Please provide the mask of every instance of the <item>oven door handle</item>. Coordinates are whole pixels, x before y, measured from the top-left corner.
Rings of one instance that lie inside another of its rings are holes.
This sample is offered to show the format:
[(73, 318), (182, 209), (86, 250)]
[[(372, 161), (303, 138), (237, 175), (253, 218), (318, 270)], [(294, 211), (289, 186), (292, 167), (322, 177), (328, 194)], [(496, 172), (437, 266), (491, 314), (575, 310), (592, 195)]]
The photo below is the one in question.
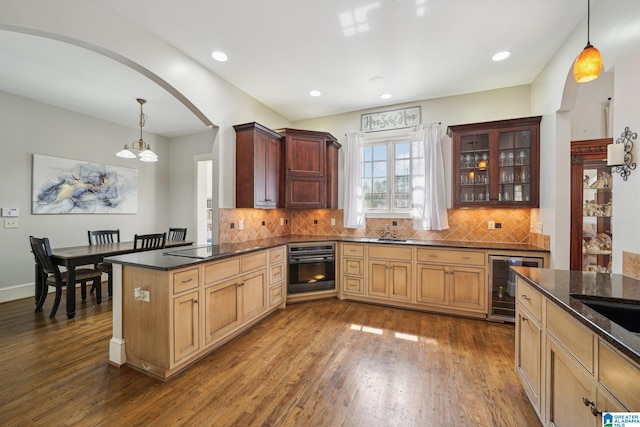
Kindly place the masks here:
[(293, 257), (290, 259), (290, 263), (294, 263), (294, 264), (310, 262), (319, 261), (323, 262), (326, 261), (332, 261), (334, 260), (333, 256), (329, 255), (328, 256), (318, 257)]

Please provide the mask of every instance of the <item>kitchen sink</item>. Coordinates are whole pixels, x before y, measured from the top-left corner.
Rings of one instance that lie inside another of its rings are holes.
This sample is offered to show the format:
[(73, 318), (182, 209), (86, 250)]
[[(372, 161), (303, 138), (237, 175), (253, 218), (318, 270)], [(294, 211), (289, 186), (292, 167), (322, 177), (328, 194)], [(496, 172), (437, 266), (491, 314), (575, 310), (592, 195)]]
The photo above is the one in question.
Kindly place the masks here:
[(389, 238), (381, 237), (376, 240), (376, 241), (381, 242), (406, 242), (407, 240), (408, 239), (394, 238)]
[(631, 332), (640, 333), (640, 305), (616, 302), (579, 298), (582, 303), (615, 323)]

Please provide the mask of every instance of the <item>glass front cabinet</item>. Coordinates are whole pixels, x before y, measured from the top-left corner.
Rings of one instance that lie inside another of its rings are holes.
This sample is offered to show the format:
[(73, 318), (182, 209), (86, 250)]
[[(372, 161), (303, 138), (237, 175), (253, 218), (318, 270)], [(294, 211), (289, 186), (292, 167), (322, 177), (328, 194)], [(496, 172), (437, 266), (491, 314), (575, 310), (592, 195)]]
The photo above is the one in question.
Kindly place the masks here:
[(511, 207), (539, 207), (539, 128), (541, 116), (532, 117), (452, 126), (448, 127), (448, 133), (452, 140), (452, 181), (453, 185), (452, 208)]
[(571, 242), (570, 265), (571, 270), (611, 273), (612, 251), (612, 242), (613, 236), (611, 223), (613, 214), (613, 182), (611, 174), (611, 167), (606, 165), (607, 151), (607, 145), (614, 141), (610, 138), (592, 140), (572, 141), (571, 146)]

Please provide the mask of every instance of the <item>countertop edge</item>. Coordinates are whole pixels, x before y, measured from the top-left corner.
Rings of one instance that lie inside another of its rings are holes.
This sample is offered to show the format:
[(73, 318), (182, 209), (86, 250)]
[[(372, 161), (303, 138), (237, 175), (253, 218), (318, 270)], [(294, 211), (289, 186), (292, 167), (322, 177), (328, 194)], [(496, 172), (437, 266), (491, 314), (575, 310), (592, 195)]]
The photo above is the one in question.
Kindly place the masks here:
[(290, 235), (284, 236), (217, 245), (220, 249), (220, 253), (207, 258), (192, 258), (164, 255), (169, 252), (168, 248), (159, 250), (124, 254), (105, 258), (106, 261), (117, 264), (147, 268), (155, 270), (167, 271), (182, 268), (207, 262), (213, 262), (234, 256), (294, 243), (335, 242), (350, 242), (371, 244), (417, 246), (459, 249), (496, 251), (498, 254), (506, 252), (525, 252), (550, 253), (548, 249), (540, 248), (527, 244), (505, 243), (495, 243), (409, 239), (405, 241), (380, 241), (376, 238), (326, 235)]

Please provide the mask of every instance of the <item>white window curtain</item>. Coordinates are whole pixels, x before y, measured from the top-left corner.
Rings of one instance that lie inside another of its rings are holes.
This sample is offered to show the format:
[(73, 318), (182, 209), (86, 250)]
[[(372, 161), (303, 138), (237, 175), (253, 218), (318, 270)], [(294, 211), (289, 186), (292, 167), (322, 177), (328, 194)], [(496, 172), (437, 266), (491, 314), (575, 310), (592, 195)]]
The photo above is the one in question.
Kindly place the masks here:
[(347, 140), (345, 155), (345, 192), (344, 215), (344, 226), (347, 228), (365, 228), (364, 200), (364, 195), (362, 189), (362, 157), (364, 141), (364, 133), (360, 132), (355, 134), (355, 132), (346, 134)]
[(442, 230), (449, 229), (446, 204), (446, 193), (443, 157), (442, 153), (440, 124), (435, 123), (413, 126), (411, 130), (412, 152), (415, 157), (412, 167), (413, 182), (412, 189), (412, 204), (413, 228), (417, 230)]

